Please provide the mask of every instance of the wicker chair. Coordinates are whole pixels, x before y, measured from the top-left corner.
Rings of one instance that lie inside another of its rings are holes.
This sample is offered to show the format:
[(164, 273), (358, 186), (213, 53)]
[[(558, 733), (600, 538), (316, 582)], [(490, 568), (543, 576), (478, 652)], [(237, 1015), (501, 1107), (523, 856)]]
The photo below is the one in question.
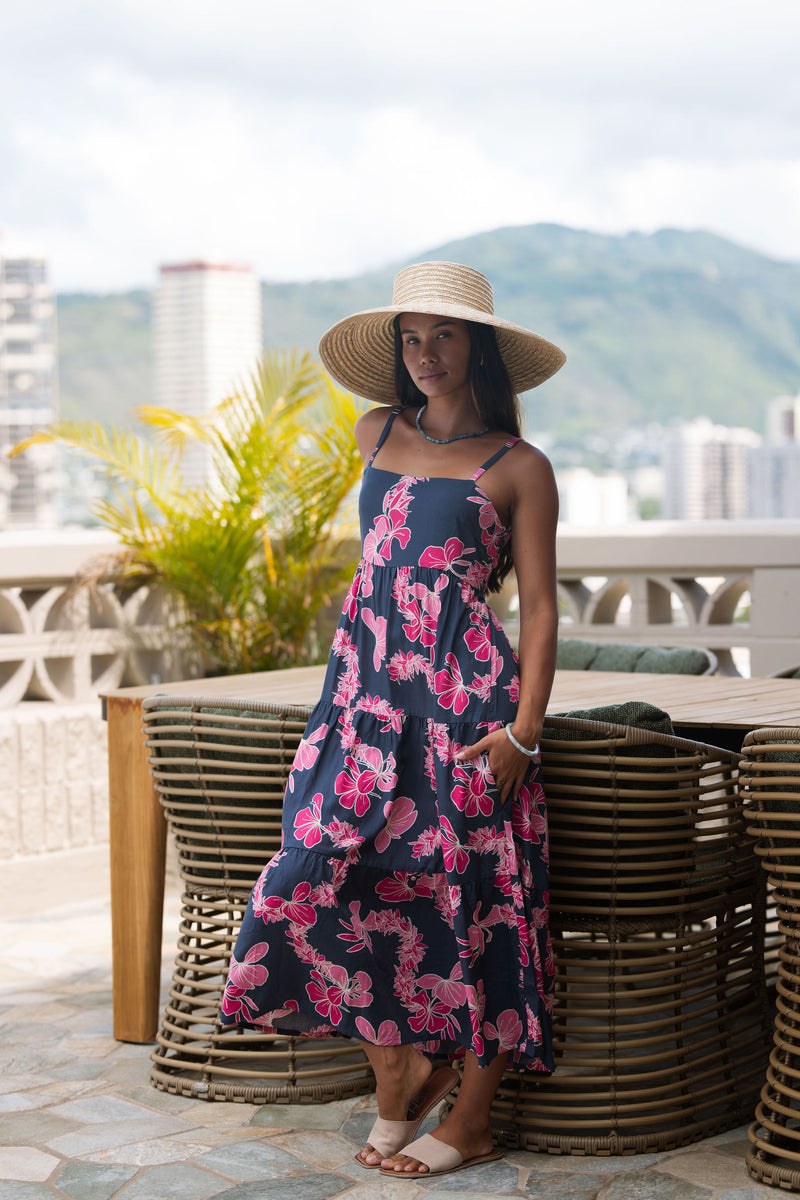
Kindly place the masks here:
[(763, 970), (763, 895), (757, 862), (747, 838), (737, 783), (738, 754), (644, 730), (572, 718), (548, 718), (542, 750), (551, 839), (551, 920), (556, 967), (554, 1026), (556, 1069), (551, 1077), (507, 1072), (492, 1108), (492, 1120), (498, 1142), (531, 1150), (600, 1155), (648, 1152), (673, 1148), (741, 1124), (752, 1114), (767, 1057), (769, 1028)]
[(772, 1051), (754, 1121), (749, 1130), (750, 1143), (746, 1156), (749, 1172), (756, 1180), (788, 1190), (800, 1191), (800, 727), (756, 730), (745, 737), (741, 767), (741, 787), (752, 822), (749, 832), (756, 837), (756, 851), (767, 874), (776, 911), (780, 938), (777, 967), (776, 1012)]
[(236, 936), (251, 889), (264, 864), (280, 847), (282, 803), (286, 780), (309, 714), (307, 709), (264, 702), (153, 697), (144, 703), (144, 722), (152, 774), (176, 842), (184, 891), (177, 954), (165, 1012), (152, 1056), (151, 1083), (162, 1090), (212, 1100), (314, 1102), (356, 1095), (374, 1089), (374, 1076), (357, 1041), (337, 1037), (315, 1040), (222, 1027), (219, 1023), (219, 1005)]

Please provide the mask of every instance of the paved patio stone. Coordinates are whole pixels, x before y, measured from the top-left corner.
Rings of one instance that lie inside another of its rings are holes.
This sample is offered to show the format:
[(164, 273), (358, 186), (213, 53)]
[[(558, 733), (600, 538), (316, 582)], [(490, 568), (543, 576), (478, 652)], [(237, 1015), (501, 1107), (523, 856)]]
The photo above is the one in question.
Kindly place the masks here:
[(103, 1095), (96, 1095), (66, 1102), (51, 1109), (53, 1114), (88, 1124), (106, 1124), (115, 1121), (137, 1120), (147, 1118), (153, 1115), (139, 1105), (115, 1096)]
[(56, 1157), (29, 1146), (12, 1144), (0, 1147), (0, 1179), (36, 1182), (46, 1180), (58, 1165), (59, 1161)]
[(189, 1098), (162, 1091), (149, 1085), (138, 1083), (116, 1088), (117, 1094), (141, 1105), (146, 1108), (162, 1112), (167, 1112), (184, 1115), (193, 1107), (193, 1101)]
[(106, 1065), (102, 1060), (87, 1062), (77, 1059), (53, 1070), (50, 1076), (64, 1080), (95, 1080), (105, 1069)]
[[(347, 1116), (346, 1112), (337, 1104), (269, 1105), (265, 1104), (256, 1109), (250, 1123), (253, 1127), (266, 1128), (339, 1130)], [(370, 1129), (375, 1114), (367, 1114), (364, 1119)]]
[(652, 1170), (643, 1170), (616, 1177), (611, 1180), (602, 1200), (706, 1200), (713, 1196), (713, 1190), (677, 1179)]
[(465, 1168), (453, 1173), (430, 1177), (430, 1182), (420, 1178), (417, 1183), (426, 1187), (428, 1195), (439, 1194), (448, 1196), (455, 1192), (492, 1196), (511, 1196), (517, 1193), (519, 1185), (519, 1173), (517, 1167), (503, 1160), (496, 1161)]
[(394, 1181), (381, 1177), (377, 1180), (370, 1181), (368, 1178), (366, 1183), (357, 1184), (336, 1196), (336, 1200), (425, 1200), (429, 1193), (424, 1189), (417, 1186), (415, 1181)]
[(112, 1165), (101, 1165), (84, 1162), (72, 1162), (66, 1164), (55, 1181), (58, 1188), (73, 1200), (109, 1200), (117, 1194), (120, 1188), (136, 1174), (138, 1168)]
[(54, 1194), (50, 1189), (38, 1183), (0, 1182), (0, 1200), (53, 1200)]
[[(190, 1166), (182, 1165), (169, 1165), (154, 1168), (139, 1176), (119, 1191), (119, 1200), (202, 1200), (219, 1195), (220, 1189), (225, 1187), (225, 1181), (206, 1172)], [(262, 1200), (264, 1200), (264, 1191), (262, 1187)]]
[[(337, 1175), (317, 1174), (293, 1177), (282, 1183), (271, 1183), (267, 1200), (328, 1200), (332, 1197), (339, 1196), (348, 1185), (348, 1181)], [(219, 1192), (213, 1200), (265, 1200), (265, 1190), (262, 1184), (254, 1182), (240, 1184), (231, 1189)], [(381, 1200), (381, 1193), (376, 1191), (373, 1200)]]
[(754, 1182), (749, 1186), (728, 1190), (716, 1197), (716, 1200), (775, 1200), (776, 1196), (786, 1194), (780, 1188), (768, 1187)]
[(712, 1150), (705, 1151), (700, 1150), (682, 1154), (667, 1160), (660, 1165), (660, 1172), (709, 1186), (713, 1189), (743, 1187), (751, 1182), (744, 1160)]
[(532, 1173), (523, 1190), (523, 1195), (531, 1200), (596, 1200), (602, 1187), (607, 1184), (607, 1177), (598, 1174), (592, 1175), (564, 1174), (565, 1175), (537, 1174)]
[(216, 1148), (196, 1158), (198, 1165), (207, 1167), (233, 1180), (244, 1182), (272, 1179), (304, 1171), (304, 1164), (278, 1147), (268, 1142), (261, 1141)]
[(115, 1121), (104, 1124), (86, 1125), (77, 1130), (47, 1139), (45, 1144), (65, 1157), (81, 1157), (88, 1153), (184, 1131), (188, 1128), (187, 1123), (173, 1117), (155, 1115), (144, 1119)]
[(325, 1170), (335, 1169), (353, 1163), (354, 1149), (350, 1140), (339, 1133), (332, 1133), (328, 1131), (299, 1131), (284, 1135), (276, 1135), (271, 1139), (272, 1143), (286, 1150), (301, 1162), (313, 1165)]
[[(180, 1163), (204, 1154), (211, 1148), (205, 1140), (181, 1140), (177, 1138), (159, 1138), (140, 1142), (136, 1142), (123, 1146), (116, 1146), (83, 1156), (85, 1160), (97, 1164), (113, 1164), (136, 1167), (134, 1168), (159, 1166), (172, 1163)], [(198, 1137), (196, 1130), (193, 1136)]]
[(37, 1110), (33, 1112), (7, 1114), (0, 1122), (0, 1145), (25, 1145), (46, 1143), (51, 1139), (61, 1135), (68, 1136), (80, 1126), (75, 1122)]

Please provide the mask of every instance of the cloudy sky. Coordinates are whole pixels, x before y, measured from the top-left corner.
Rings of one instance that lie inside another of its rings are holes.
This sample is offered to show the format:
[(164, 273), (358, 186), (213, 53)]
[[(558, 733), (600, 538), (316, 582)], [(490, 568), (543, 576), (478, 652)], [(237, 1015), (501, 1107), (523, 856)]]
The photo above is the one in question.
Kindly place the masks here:
[(797, 0), (400, 0), (75, 0), (32, 0), (4, 5), (0, 21), (0, 226), (7, 249), (30, 247), (47, 253), (58, 290), (116, 290), (155, 282), (158, 264), (202, 256), (249, 262), (264, 279), (302, 279), (346, 275), (413, 255), (450, 239), (505, 225), (547, 221), (607, 232), (673, 227), (710, 229), (779, 258), (800, 260), (800, 7)]

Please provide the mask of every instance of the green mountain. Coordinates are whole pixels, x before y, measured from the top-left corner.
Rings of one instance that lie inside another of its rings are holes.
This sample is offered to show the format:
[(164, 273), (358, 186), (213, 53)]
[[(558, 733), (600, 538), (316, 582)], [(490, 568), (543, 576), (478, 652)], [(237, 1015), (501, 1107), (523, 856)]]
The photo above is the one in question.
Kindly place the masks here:
[[(496, 310), (504, 316), (536, 330), (566, 350), (568, 363), (555, 378), (525, 398), (530, 430), (610, 428), (706, 415), (721, 423), (762, 429), (765, 403), (775, 395), (800, 391), (800, 264), (776, 261), (709, 233), (663, 230), (651, 235), (608, 236), (543, 224), (504, 228), (426, 250), (407, 262), (435, 258), (468, 263), (485, 273), (493, 282)], [(130, 422), (132, 407), (151, 401), (150, 303), (146, 292), (102, 296), (70, 295), (58, 297), (62, 414)], [(263, 284), (265, 344), (315, 347), (322, 331), (348, 313), (388, 303), (393, 277), (406, 261), (347, 280)]]

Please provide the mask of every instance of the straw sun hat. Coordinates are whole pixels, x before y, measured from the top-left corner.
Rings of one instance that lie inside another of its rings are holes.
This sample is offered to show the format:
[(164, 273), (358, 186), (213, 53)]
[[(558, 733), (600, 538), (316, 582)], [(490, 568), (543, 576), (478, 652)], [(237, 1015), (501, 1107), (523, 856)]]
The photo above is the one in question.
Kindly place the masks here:
[(324, 334), (319, 345), (320, 356), (327, 370), (341, 385), (358, 395), (383, 403), (397, 403), (394, 379), (394, 318), (400, 313), (411, 312), (452, 317), (493, 326), (498, 347), (515, 393), (521, 393), (543, 382), (564, 364), (566, 357), (559, 348), (530, 331), (494, 315), (492, 288), (487, 278), (477, 271), (466, 266), (444, 262), (426, 262), (407, 267), (395, 277), (392, 305), (357, 313), (340, 321)]

